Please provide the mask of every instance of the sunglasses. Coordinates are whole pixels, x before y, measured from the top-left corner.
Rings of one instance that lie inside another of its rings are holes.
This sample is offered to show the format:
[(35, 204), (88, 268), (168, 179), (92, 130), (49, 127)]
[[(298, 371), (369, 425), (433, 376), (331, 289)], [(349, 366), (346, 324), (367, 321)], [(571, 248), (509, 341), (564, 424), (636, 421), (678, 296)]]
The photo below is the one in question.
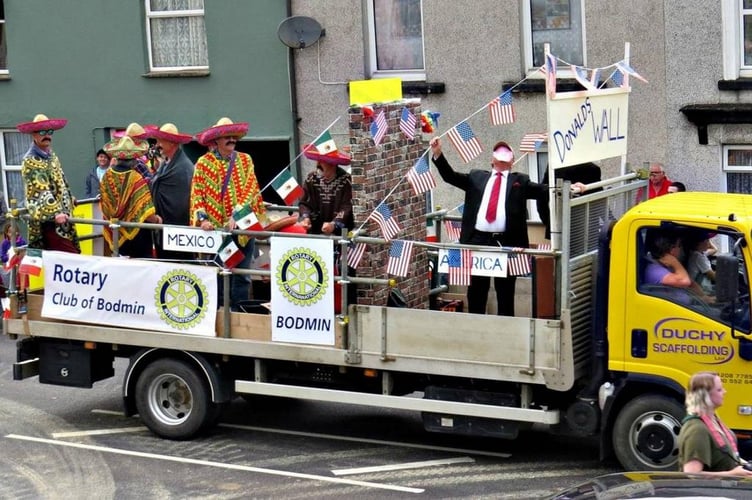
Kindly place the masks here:
[(661, 175), (664, 173), (662, 172), (651, 172), (650, 171), (649, 176), (656, 176)]
[(44, 136), (52, 136), (54, 132), (54, 130), (53, 129), (49, 129), (47, 130), (41, 130), (37, 132), (39, 135)]

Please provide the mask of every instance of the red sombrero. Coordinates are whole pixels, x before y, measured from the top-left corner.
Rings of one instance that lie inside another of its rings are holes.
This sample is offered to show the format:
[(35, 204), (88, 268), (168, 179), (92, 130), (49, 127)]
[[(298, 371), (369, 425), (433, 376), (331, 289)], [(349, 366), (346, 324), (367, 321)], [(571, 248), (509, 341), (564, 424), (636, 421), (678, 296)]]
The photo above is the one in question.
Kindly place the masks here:
[(235, 123), (230, 119), (226, 117), (222, 117), (214, 126), (208, 128), (197, 135), (198, 142), (206, 146), (218, 138), (231, 136), (234, 137), (243, 137), (247, 132), (249, 128), (249, 124), (246, 122)]
[(31, 122), (20, 123), (16, 127), (19, 132), (28, 134), (44, 130), (58, 130), (63, 128), (67, 123), (67, 119), (58, 118), (56, 119), (49, 119), (45, 114), (37, 114)]
[(336, 149), (326, 153), (320, 152), (314, 144), (308, 144), (303, 146), (303, 153), (306, 158), (319, 162), (335, 165), (349, 165), (351, 161), (350, 157), (341, 153)]
[(189, 134), (180, 133), (175, 125), (171, 123), (166, 123), (157, 129), (153, 129), (147, 132), (149, 137), (155, 139), (159, 139), (175, 143), (184, 144), (190, 142), (193, 138), (193, 136)]

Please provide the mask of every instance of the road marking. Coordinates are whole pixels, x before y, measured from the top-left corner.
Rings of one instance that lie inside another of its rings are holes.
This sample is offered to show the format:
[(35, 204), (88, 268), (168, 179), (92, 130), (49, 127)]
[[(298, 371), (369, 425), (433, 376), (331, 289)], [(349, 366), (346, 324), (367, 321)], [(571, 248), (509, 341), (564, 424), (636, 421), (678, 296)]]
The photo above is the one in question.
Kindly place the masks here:
[(439, 466), (461, 463), (474, 463), (475, 459), (468, 457), (459, 457), (449, 459), (424, 461), (378, 466), (344, 469), (334, 470), (330, 471), (336, 476), (371, 473), (374, 472), (382, 472)]
[(139, 426), (137, 427), (130, 427), (110, 429), (101, 429), (85, 431), (55, 432), (51, 434), (51, 437), (56, 439), (63, 438), (78, 437), (89, 436), (104, 435), (135, 432), (148, 431), (148, 428), (144, 426)]
[(37, 437), (12, 434), (7, 434), (6, 438), (80, 449), (123, 455), (162, 460), (195, 465), (199, 465), (279, 476), (341, 484), (411, 493), (423, 493), (425, 489), (360, 481), (309, 474), (299, 473), (263, 468), (180, 457), (127, 450), (122, 449), (62, 441)]
[(108, 415), (113, 415), (117, 416), (126, 417), (125, 416), (124, 412), (120, 411), (107, 410), (101, 409), (93, 409), (92, 408), (91, 413), (103, 414)]
[(217, 426), (227, 428), (274, 433), (335, 440), (401, 447), (439, 451), (445, 451), (455, 453), (463, 453), (473, 455), (488, 456), (500, 458), (508, 458), (512, 456), (508, 453), (488, 452), (477, 450), (435, 446), (391, 441), (387, 441), (364, 438), (358, 438), (325, 434), (267, 428), (224, 423), (221, 423)]

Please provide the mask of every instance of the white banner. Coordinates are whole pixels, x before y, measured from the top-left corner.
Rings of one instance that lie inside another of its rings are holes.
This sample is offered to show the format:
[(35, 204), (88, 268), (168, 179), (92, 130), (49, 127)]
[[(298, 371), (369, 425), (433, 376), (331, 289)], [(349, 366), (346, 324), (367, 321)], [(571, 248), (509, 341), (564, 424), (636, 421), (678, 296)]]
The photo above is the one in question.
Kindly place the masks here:
[(568, 92), (557, 94), (555, 98), (547, 100), (549, 129), (548, 148), (548, 160), (553, 169), (619, 156), (627, 154), (628, 119), (628, 105), (629, 89), (610, 88), (596, 91)]
[(223, 238), (223, 234), (219, 231), (206, 231), (199, 228), (187, 227), (171, 227), (167, 226), (163, 228), (162, 238), (162, 242), (164, 250), (211, 254), (215, 254), (221, 245)]
[(319, 239), (270, 237), (270, 248), (272, 280), (272, 340), (276, 341), (328, 345), (335, 345), (334, 283), (333, 262), (333, 240)]
[[(476, 276), (507, 277), (507, 269), (508, 253), (502, 253), (478, 251), (472, 250), (472, 267), (471, 274)], [(449, 273), (449, 261), (447, 249), (439, 249), (439, 258), (438, 273)]]
[(217, 268), (205, 266), (181, 265), (114, 257), (98, 257), (51, 251), (43, 251), (44, 279), (44, 301), (41, 316), (88, 323), (127, 327), (176, 333), (215, 336), (215, 324), (217, 304)]

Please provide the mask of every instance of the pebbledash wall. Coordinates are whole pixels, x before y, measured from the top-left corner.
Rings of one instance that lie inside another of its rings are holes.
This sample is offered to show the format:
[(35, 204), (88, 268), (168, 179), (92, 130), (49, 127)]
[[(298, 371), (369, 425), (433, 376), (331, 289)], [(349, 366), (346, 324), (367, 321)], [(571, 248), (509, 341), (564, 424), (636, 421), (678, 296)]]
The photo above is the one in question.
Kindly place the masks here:
[[(420, 103), (413, 101), (401, 101), (382, 105), (374, 105), (374, 115), (384, 110), (390, 129), (379, 146), (375, 145), (370, 132), (370, 118), (365, 116), (361, 107), (349, 107), (349, 137), (353, 191), (353, 208), (356, 229), (363, 225), (364, 235), (381, 238), (382, 234), (377, 224), (368, 218), (377, 206), (385, 200), (402, 231), (394, 239), (425, 241), (426, 235), (425, 211), (426, 203), (424, 194), (416, 195), (404, 175), (417, 161), (426, 148), (420, 133), (416, 133), (415, 139), (409, 141), (399, 128), (401, 110), (405, 105), (416, 115), (420, 115)], [(408, 276), (397, 278), (398, 285), (411, 308), (427, 308), (429, 287), (428, 276), (428, 255), (425, 247), (414, 246)], [(390, 244), (386, 244), (368, 246), (356, 272), (359, 277), (385, 278)], [(386, 304), (389, 292), (388, 288), (381, 285), (358, 285), (358, 302), (364, 304)]]

